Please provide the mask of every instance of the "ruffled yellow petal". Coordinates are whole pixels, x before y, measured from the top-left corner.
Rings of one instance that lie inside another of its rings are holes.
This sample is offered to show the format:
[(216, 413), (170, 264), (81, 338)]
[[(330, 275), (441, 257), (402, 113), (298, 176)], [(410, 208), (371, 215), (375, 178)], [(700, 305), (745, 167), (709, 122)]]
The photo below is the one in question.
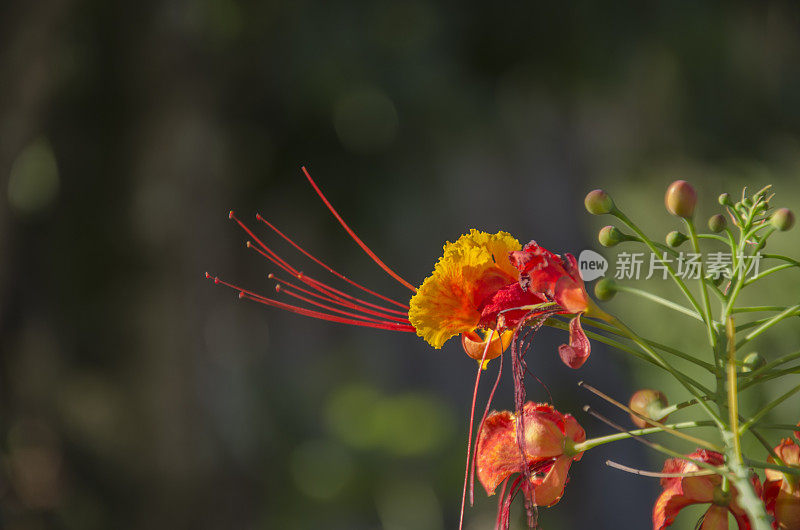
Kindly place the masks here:
[(506, 285), (517, 280), (519, 274), (508, 259), (509, 252), (522, 249), (520, 243), (505, 231), (492, 234), (472, 229), (469, 234), (462, 235), (455, 243), (447, 242), (444, 246), (444, 253), (437, 263), (432, 274), (422, 284), (410, 301), (409, 319), (419, 335), (434, 347), (438, 349), (450, 338), (460, 333), (475, 330), (480, 318), (479, 306), (487, 297)]

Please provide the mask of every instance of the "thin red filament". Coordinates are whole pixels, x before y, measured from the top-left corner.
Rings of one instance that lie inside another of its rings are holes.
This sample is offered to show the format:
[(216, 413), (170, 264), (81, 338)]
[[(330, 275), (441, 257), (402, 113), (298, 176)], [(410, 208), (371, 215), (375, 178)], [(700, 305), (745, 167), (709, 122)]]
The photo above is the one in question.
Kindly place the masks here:
[(302, 170), (306, 177), (320, 198), (324, 203), (340, 224), (350, 236), (375, 263), (394, 279), (415, 293), (417, 289), (411, 284), (405, 280), (390, 268), (363, 242), (347, 224), (325, 196), (310, 175), (307, 169), (303, 165)]
[(257, 219), (265, 224), (278, 235), (299, 251), (332, 274), (360, 289), (372, 295), (399, 306), (407, 309), (408, 306), (395, 301), (387, 297), (369, 289), (354, 281), (337, 271), (307, 251), (259, 214), (255, 214)]
[(349, 318), (345, 318), (292, 305), (272, 299), (268, 298), (225, 281), (206, 273), (206, 278), (213, 280), (215, 284), (222, 284), (235, 290), (239, 291), (239, 298), (246, 298), (267, 305), (305, 316), (333, 322), (388, 330), (408, 332), (415, 332), (414, 326), (385, 322), (371, 322)]

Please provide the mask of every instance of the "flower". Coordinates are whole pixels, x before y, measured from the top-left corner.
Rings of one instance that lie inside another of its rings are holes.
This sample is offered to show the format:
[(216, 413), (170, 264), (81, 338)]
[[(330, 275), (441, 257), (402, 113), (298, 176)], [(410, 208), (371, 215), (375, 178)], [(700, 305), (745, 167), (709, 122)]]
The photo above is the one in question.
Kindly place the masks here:
[[(472, 358), (481, 359), (486, 348), (485, 360), (497, 357), (510, 342), (510, 331), (531, 316), (549, 311), (579, 314), (570, 322), (570, 343), (559, 348), (562, 361), (574, 368), (580, 367), (590, 355), (590, 345), (580, 325), (579, 315), (593, 307), (579, 274), (575, 258), (567, 253), (564, 259), (531, 241), (522, 249), (519, 242), (505, 231), (491, 234), (473, 229), (453, 243), (445, 243), (443, 255), (436, 264), (433, 273), (424, 281), (410, 301), (409, 320), (420, 336), (437, 349), (453, 336), (461, 334), (465, 350)], [(485, 348), (490, 336), (495, 343)], [(485, 330), (484, 337), (478, 335), (477, 330)]]
[[(656, 501), (653, 511), (653, 530), (662, 530), (672, 524), (679, 511), (688, 505), (710, 503), (711, 505), (702, 517), (702, 524), (697, 530), (726, 530), (728, 526), (728, 511), (733, 515), (740, 530), (749, 530), (751, 527), (744, 511), (736, 502), (737, 493), (732, 487), (728, 494), (721, 489), (722, 478), (716, 474), (694, 476), (669, 476), (661, 479), (662, 493)], [(724, 462), (723, 454), (713, 451), (699, 449), (685, 458), (673, 458), (666, 461), (662, 470), (664, 474), (688, 474), (704, 471), (694, 460), (704, 462), (713, 466), (721, 466)], [(760, 494), (761, 485), (755, 475), (752, 479), (756, 491)]]
[[(510, 411), (494, 411), (487, 416), (481, 427), (476, 450), (476, 462), (478, 478), (488, 494), (493, 495), (496, 489), (514, 473), (520, 474), (509, 492), (508, 505), (518, 489), (522, 490), (530, 503), (536, 506), (552, 506), (561, 499), (568, 479), (568, 473), (571, 463), (580, 459), (583, 453), (573, 451), (574, 444), (586, 440), (585, 432), (570, 414), (562, 414), (547, 404), (528, 402), (523, 407), (522, 420)], [(524, 454), (519, 448), (524, 447)]]
[[(763, 498), (768, 513), (774, 517), (773, 528), (786, 530), (793, 529), (800, 529), (800, 476), (785, 474), (773, 469), (765, 469), (766, 475)], [(793, 439), (786, 438), (773, 450), (785, 465), (795, 467), (800, 467), (800, 447)], [(771, 464), (776, 462), (771, 455), (768, 460)], [(800, 432), (795, 432), (795, 437), (800, 441)]]
[[(443, 255), (436, 264), (432, 275), (426, 278), (410, 301), (409, 320), (419, 336), (438, 349), (451, 337), (461, 334), (465, 351), (473, 358), (481, 359), (488, 337), (480, 337), (477, 333), (478, 328), (502, 331), (518, 322), (528, 312), (524, 310), (515, 311), (505, 314), (500, 312), (510, 308), (542, 304), (546, 300), (541, 294), (524, 291), (518, 283), (519, 273), (509, 259), (510, 253), (521, 248), (520, 242), (504, 231), (492, 234), (472, 229), (469, 233), (461, 236), (454, 243), (448, 242), (443, 246)], [(490, 333), (496, 346), (492, 345), (486, 353), (485, 360), (496, 357), (510, 344), (510, 334)]]
[(587, 294), (574, 257), (567, 253), (563, 259), (532, 242), (524, 247), (506, 231), (493, 234), (472, 229), (453, 243), (447, 242), (432, 274), (417, 288), (389, 268), (351, 229), (321, 191), (304, 167), (306, 177), (322, 201), (355, 243), (381, 268), (397, 282), (414, 293), (408, 305), (394, 300), (351, 280), (314, 256), (259, 214), (256, 219), (270, 229), (274, 234), (325, 270), (364, 294), (354, 296), (306, 274), (283, 258), (231, 211), (229, 215), (251, 239), (247, 246), (275, 265), (288, 279), (271, 274), (277, 292), (301, 302), (295, 305), (259, 294), (206, 273), (206, 278), (239, 291), (239, 297), (313, 318), (352, 325), (396, 331), (415, 332), (438, 350), (452, 336), (460, 335), (464, 351), (473, 359), (488, 361), (500, 355), (511, 343), (517, 327), (532, 317), (561, 313), (576, 313), (569, 325), (570, 341), (558, 349), (563, 361), (574, 369), (580, 367), (590, 355), (590, 345), (580, 325), (580, 314), (596, 309)]
[(552, 299), (567, 313), (575, 314), (569, 325), (569, 344), (559, 346), (559, 353), (564, 363), (573, 368), (579, 368), (588, 359), (590, 352), (590, 344), (581, 326), (580, 314), (597, 310), (595, 305), (588, 296), (575, 259), (573, 255), (566, 253), (563, 258), (553, 253), (531, 241), (520, 251), (513, 252), (511, 258), (520, 273), (520, 283), (525, 291), (541, 293)]

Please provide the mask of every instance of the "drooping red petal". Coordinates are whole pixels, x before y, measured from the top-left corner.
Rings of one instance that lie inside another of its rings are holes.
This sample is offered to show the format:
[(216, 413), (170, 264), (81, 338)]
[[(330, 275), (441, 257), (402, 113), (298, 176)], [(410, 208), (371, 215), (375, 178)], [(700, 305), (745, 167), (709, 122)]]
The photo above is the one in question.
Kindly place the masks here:
[(580, 320), (580, 313), (570, 321), (569, 328), (569, 344), (563, 344), (559, 346), (559, 354), (563, 362), (568, 366), (574, 369), (580, 368), (585, 363), (589, 356), (591, 351), (590, 343), (585, 333), (582, 328)]
[(493, 495), (498, 485), (511, 475), (520, 471), (520, 453), (516, 441), (515, 416), (509, 411), (493, 412), (488, 415), (481, 428), (476, 454), (477, 471), (479, 480), (486, 490), (488, 495)]

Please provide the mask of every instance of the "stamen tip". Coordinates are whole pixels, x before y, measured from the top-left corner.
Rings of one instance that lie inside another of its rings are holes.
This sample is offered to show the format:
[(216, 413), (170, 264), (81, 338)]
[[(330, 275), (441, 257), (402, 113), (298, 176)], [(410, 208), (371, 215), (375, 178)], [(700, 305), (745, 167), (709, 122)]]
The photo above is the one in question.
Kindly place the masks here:
[(274, 277), (274, 273), (269, 273), (268, 275), (268, 279), (273, 279)]
[(206, 271), (204, 275), (206, 279), (210, 279), (211, 277), (211, 275)]
[(281, 288), (281, 285), (280, 284), (276, 284), (275, 286), (275, 290), (276, 292), (280, 292)]
[(220, 281), (218, 277), (214, 277), (213, 279), (215, 284), (219, 284), (220, 282)]
[(579, 387), (583, 387), (584, 385), (584, 381), (582, 380), (577, 383), (578, 388)]
[(234, 211), (232, 210), (230, 210), (228, 215), (229, 219), (234, 219), (235, 217)]
[(263, 219), (261, 215), (259, 214), (261, 213), (256, 213), (256, 220), (261, 221)]
[(588, 405), (584, 405), (582, 408), (583, 411), (587, 413), (591, 410), (591, 407)]
[(238, 296), (240, 300), (241, 299), (244, 299), (246, 295), (245, 296), (245, 292), (241, 291), (240, 291)]
[(247, 249), (252, 248), (252, 242), (248, 240), (247, 242), (246, 240), (246, 247), (249, 248)]

